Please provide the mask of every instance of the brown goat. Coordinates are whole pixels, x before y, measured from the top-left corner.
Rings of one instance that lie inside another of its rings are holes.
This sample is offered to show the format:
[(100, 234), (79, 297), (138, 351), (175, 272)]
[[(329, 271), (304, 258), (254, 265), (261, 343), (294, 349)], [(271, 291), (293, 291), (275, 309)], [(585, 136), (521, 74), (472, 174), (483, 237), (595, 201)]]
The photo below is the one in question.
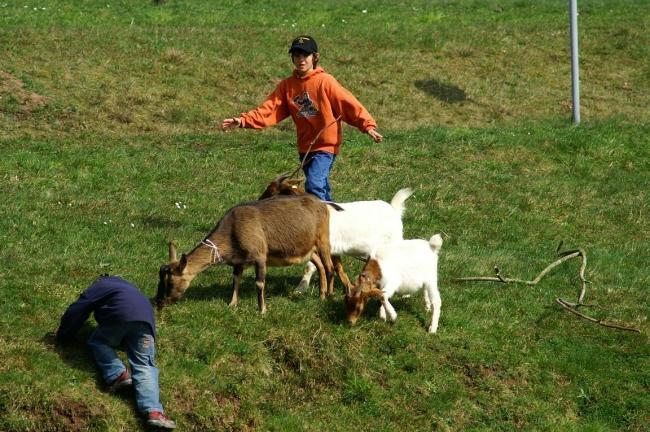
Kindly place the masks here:
[(257, 200), (264, 199), (279, 195), (286, 196), (305, 195), (305, 190), (301, 187), (302, 179), (289, 178), (288, 174), (282, 174), (271, 182)]
[(312, 195), (292, 196), (286, 196), (240, 204), (229, 210), (206, 237), (186, 255), (177, 260), (175, 247), (170, 243), (168, 264), (161, 266), (159, 273), (159, 282), (156, 300), (159, 308), (180, 298), (189, 286), (195, 276), (213, 264), (225, 263), (233, 267), (233, 291), (230, 306), (237, 306), (239, 288), (243, 270), (250, 265), (255, 265), (259, 311), (265, 313), (264, 289), (267, 266), (285, 266), (301, 263), (310, 259), (318, 267), (321, 278), (320, 290), (321, 298), (325, 297), (329, 285), (333, 284), (329, 237), (329, 212), (326, 204)]
[[(291, 178), (286, 174), (281, 174), (267, 186), (265, 190), (258, 199), (259, 200), (270, 198), (276, 196), (295, 196), (304, 195), (307, 193), (301, 185), (302, 179)], [(332, 261), (334, 268), (340, 279), (344, 285), (345, 294), (347, 295), (352, 285), (343, 267), (341, 257), (337, 256), (332, 256)], [(333, 283), (329, 284), (328, 295), (333, 295)], [(299, 292), (307, 288), (301, 286), (296, 290)], [(304, 272), (305, 275), (310, 272), (307, 266)], [(315, 264), (317, 268), (319, 267)]]

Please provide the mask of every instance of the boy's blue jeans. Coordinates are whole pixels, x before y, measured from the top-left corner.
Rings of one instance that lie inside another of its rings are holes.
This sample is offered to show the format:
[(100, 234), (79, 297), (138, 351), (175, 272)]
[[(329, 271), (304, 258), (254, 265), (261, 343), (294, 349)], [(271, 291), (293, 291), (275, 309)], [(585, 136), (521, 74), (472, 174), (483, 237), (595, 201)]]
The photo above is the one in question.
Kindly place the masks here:
[[(332, 201), (330, 184), (329, 183), (329, 174), (336, 158), (336, 154), (320, 151), (307, 153), (307, 160), (303, 170), (305, 174), (305, 188), (306, 192), (310, 193), (325, 201)], [(300, 154), (301, 162), (305, 154)]]
[(143, 322), (130, 322), (125, 323), (107, 326), (100, 326), (93, 332), (88, 340), (88, 344), (91, 348), (97, 364), (102, 374), (103, 379), (108, 383), (114, 382), (126, 368), (119, 358), (114, 349), (124, 343), (128, 360), (131, 367), (131, 375), (135, 392), (137, 408), (142, 413), (148, 413), (152, 411), (164, 412), (159, 400), (159, 385), (158, 378), (159, 372), (155, 364), (155, 345), (150, 326)]

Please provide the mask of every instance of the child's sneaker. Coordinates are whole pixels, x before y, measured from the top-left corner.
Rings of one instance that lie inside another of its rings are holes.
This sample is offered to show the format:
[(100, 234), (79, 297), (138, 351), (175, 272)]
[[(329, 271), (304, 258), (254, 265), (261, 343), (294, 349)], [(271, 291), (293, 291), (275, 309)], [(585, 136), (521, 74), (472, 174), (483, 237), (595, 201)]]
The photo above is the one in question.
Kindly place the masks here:
[(173, 429), (176, 427), (176, 423), (172, 420), (159, 411), (152, 411), (148, 413), (147, 425), (169, 429)]
[(110, 393), (115, 393), (127, 387), (132, 385), (132, 379), (129, 374), (128, 370), (124, 370), (109, 386), (108, 391)]

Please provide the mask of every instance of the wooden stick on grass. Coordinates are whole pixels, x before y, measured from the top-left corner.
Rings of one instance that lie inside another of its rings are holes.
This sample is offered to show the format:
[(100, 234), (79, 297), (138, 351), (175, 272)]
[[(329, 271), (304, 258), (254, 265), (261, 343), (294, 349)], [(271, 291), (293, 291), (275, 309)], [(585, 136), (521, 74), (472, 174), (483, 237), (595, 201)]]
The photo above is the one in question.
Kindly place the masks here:
[(573, 305), (560, 298), (556, 298), (556, 302), (564, 308), (574, 314), (582, 318), (606, 327), (627, 331), (635, 332), (640, 334), (640, 330), (636, 328), (628, 327), (609, 323), (605, 321), (593, 318), (578, 312), (576, 307), (572, 306)]
[(550, 264), (537, 275), (534, 279), (530, 281), (514, 278), (506, 278), (501, 275), (498, 266), (494, 267), (495, 276), (491, 277), (466, 277), (453, 279), (456, 281), (490, 281), (504, 283), (518, 283), (531, 286), (535, 285), (547, 274), (554, 268), (567, 261), (577, 257), (581, 257), (581, 266), (579, 271), (579, 275), (581, 282), (581, 287), (576, 303), (571, 303), (559, 298), (555, 299), (557, 303), (574, 314), (587, 320), (609, 328), (641, 333), (640, 330), (635, 328), (617, 325), (593, 318), (578, 312), (578, 307), (587, 305), (583, 303), (586, 291), (586, 286), (587, 282), (584, 275), (587, 262), (586, 254), (583, 249), (576, 249), (559, 253), (562, 242), (560, 242), (557, 249), (560, 256), (558, 260)]

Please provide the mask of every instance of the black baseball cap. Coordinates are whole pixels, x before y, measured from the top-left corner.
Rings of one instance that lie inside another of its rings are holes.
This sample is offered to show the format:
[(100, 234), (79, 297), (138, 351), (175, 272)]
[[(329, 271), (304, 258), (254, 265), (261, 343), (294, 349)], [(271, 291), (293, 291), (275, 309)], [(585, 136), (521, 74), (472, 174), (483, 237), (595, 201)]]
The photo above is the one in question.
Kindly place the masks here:
[(317, 53), (318, 51), (317, 42), (310, 36), (304, 35), (298, 37), (294, 39), (289, 50), (289, 53), (293, 53), (295, 51), (302, 51), (310, 54), (313, 53)]

